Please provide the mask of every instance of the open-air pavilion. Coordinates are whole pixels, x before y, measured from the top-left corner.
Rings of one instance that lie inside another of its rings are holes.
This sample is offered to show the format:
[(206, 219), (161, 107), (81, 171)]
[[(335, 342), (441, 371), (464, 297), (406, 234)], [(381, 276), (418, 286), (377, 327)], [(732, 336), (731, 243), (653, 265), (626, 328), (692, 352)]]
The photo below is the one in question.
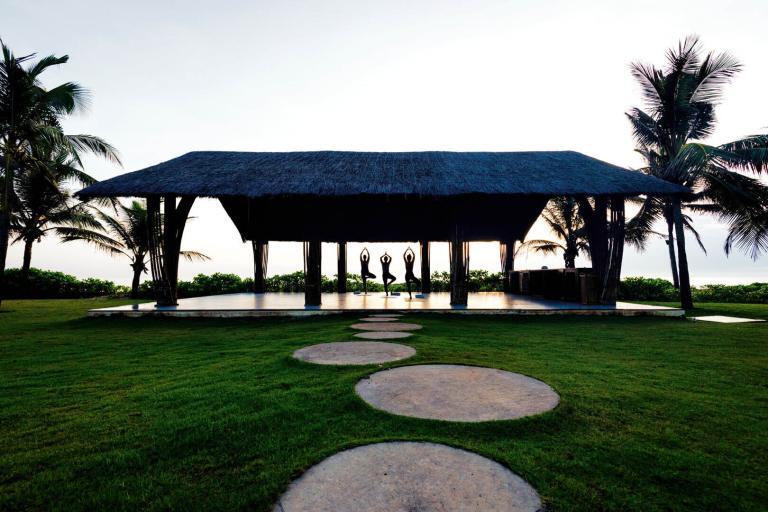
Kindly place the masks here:
[[(150, 224), (150, 264), (156, 304), (105, 310), (101, 313), (169, 313), (210, 315), (243, 312), (258, 314), (325, 312), (352, 310), (394, 310), (501, 312), (529, 311), (548, 312), (671, 312), (649, 307), (617, 304), (616, 298), (622, 263), (626, 198), (639, 195), (679, 196), (687, 189), (571, 151), (543, 152), (204, 152), (189, 153), (165, 162), (94, 184), (77, 193), (83, 199), (102, 197), (146, 197)], [(253, 243), (255, 296), (186, 299), (189, 305), (177, 299), (179, 252), (188, 213), (197, 197), (218, 198), (244, 240)], [(561, 269), (543, 273), (514, 272), (514, 242), (522, 241), (550, 198), (558, 196), (576, 197), (588, 231), (592, 268), (567, 272)], [(347, 242), (419, 242), (423, 297), (411, 300), (372, 302), (346, 293)], [(296, 241), (304, 243), (305, 290), (303, 296), (264, 293), (269, 241)], [(475, 297), (467, 291), (468, 242), (500, 241), (506, 293)], [(429, 246), (435, 240), (450, 243), (450, 294), (431, 294)], [(338, 294), (333, 299), (321, 293), (321, 245), (324, 241), (338, 244)]]

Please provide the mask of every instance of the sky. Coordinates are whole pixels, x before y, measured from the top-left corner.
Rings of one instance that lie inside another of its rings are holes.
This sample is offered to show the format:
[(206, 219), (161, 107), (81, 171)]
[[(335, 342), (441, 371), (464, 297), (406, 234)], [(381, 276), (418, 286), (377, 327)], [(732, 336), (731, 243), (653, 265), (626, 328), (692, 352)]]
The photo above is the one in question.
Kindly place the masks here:
[[(196, 150), (276, 151), (311, 150), (405, 151), (428, 150), (478, 151), (575, 150), (630, 169), (641, 166), (624, 113), (633, 106), (642, 106), (639, 89), (630, 76), (629, 63), (639, 61), (663, 65), (664, 51), (689, 34), (699, 34), (706, 49), (732, 52), (745, 66), (729, 87), (718, 110), (719, 126), (708, 142), (719, 143), (768, 130), (768, 34), (765, 30), (768, 2), (756, 1), (462, 1), (226, 1), (96, 1), (0, 0), (3, 16), (0, 37), (18, 54), (69, 54), (69, 63), (45, 74), (46, 85), (76, 80), (92, 91), (89, 109), (65, 122), (67, 132), (101, 135), (121, 151), (123, 168), (90, 157), (85, 169), (99, 180), (135, 170)], [(199, 273), (230, 272), (245, 276), (252, 274), (252, 254), (216, 200), (197, 200), (184, 237), (183, 248), (205, 252), (212, 260), (201, 263), (181, 262), (180, 277), (186, 280)], [(688, 243), (693, 284), (768, 281), (768, 255), (755, 262), (742, 254), (723, 255), (726, 228), (713, 218), (695, 217), (708, 254)], [(34, 247), (33, 266), (128, 283), (132, 274), (127, 259), (112, 258), (80, 243), (63, 244), (49, 236)], [(655, 239), (643, 254), (627, 249), (622, 274), (670, 278), (665, 242)], [(269, 275), (302, 269), (300, 244), (274, 243), (270, 245)], [(498, 243), (471, 244), (471, 268), (499, 271)], [(561, 256), (520, 255), (517, 268), (562, 267)], [(434, 244), (432, 270), (448, 269), (446, 244)], [(323, 245), (323, 273), (335, 274), (335, 246)], [(400, 255), (407, 244), (367, 244), (375, 258), (385, 250)], [(349, 244), (350, 272), (357, 272), (360, 244)], [(9, 267), (20, 266), (22, 251), (18, 244), (10, 248)], [(546, 229), (537, 223), (529, 236), (548, 237)], [(402, 276), (404, 267), (399, 256), (393, 263), (393, 273)]]

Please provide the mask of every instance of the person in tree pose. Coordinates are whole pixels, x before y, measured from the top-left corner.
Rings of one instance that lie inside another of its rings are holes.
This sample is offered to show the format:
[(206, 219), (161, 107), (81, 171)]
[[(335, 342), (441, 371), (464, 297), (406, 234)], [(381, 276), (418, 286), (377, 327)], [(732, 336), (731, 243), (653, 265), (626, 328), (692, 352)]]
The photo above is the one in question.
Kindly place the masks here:
[(381, 256), (380, 261), (382, 265), (382, 276), (384, 284), (385, 294), (389, 296), (389, 285), (396, 280), (396, 277), (389, 272), (389, 269), (392, 258), (386, 252)]
[(415, 253), (409, 246), (403, 255), (404, 259), (406, 272), (405, 276), (405, 280), (410, 300), (412, 298), (411, 287), (412, 283), (419, 288), (421, 285), (420, 280), (415, 276), (413, 272), (415, 260)]
[(370, 255), (366, 247), (360, 253), (361, 276), (363, 284), (363, 292), (367, 294), (367, 279), (376, 279), (376, 276), (369, 271), (369, 267)]

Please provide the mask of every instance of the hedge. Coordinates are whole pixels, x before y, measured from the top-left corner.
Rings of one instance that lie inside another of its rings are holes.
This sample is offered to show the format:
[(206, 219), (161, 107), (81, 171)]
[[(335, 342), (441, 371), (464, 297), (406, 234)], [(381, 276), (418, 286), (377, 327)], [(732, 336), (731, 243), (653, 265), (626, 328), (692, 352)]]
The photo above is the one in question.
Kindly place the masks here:
[(20, 269), (6, 269), (5, 274), (4, 285), (6, 298), (29, 299), (58, 298), (84, 298), (100, 296), (127, 296), (130, 291), (129, 287), (118, 285), (110, 281), (93, 278), (79, 279), (74, 276), (60, 272), (31, 268), (25, 280)]
[[(19, 269), (7, 269), (5, 276), (5, 297), (13, 299), (70, 298), (84, 298), (102, 296), (124, 297), (129, 294), (131, 288), (96, 278), (81, 279), (61, 272), (42, 270), (32, 268), (25, 282)], [(252, 289), (253, 280), (233, 274), (215, 273), (211, 275), (199, 274), (190, 281), (179, 281), (178, 292), (180, 298), (231, 293), (247, 292)], [(747, 285), (707, 285), (693, 288), (694, 302), (768, 303), (768, 283), (754, 283)], [(619, 300), (660, 301), (678, 301), (678, 294), (670, 281), (654, 278), (631, 277), (622, 280), (619, 291)], [(502, 291), (502, 274), (479, 270), (471, 270), (469, 274), (469, 288), (471, 292)], [(295, 272), (290, 274), (276, 275), (267, 278), (266, 284), (268, 292), (303, 292), (304, 272)], [(432, 276), (433, 291), (449, 291), (449, 272), (435, 272)], [(347, 291), (362, 291), (362, 282), (359, 275), (353, 274), (347, 278)], [(333, 292), (336, 288), (336, 278), (322, 277), (322, 288), (323, 292)], [(152, 299), (151, 285), (148, 281), (141, 284), (140, 294), (142, 298)], [(377, 281), (368, 281), (368, 291), (383, 291), (383, 285)], [(405, 292), (405, 284), (397, 281), (390, 287), (394, 291)]]

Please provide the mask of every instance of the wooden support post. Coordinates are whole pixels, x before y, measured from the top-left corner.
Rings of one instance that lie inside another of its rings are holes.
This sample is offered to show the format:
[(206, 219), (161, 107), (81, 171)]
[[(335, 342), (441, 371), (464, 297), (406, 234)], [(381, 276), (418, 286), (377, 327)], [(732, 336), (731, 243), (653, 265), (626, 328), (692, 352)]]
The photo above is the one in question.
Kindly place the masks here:
[[(623, 254), (625, 230), (625, 201), (623, 196), (596, 196), (592, 204), (585, 198), (578, 199), (580, 214), (584, 220), (590, 248), (590, 253), (594, 278), (595, 295), (601, 304), (615, 304), (618, 292)], [(582, 301), (591, 300), (586, 297), (582, 297)], [(610, 204), (610, 220), (608, 217)]]
[(504, 240), (500, 242), (500, 256), (503, 287), (503, 291), (506, 293), (511, 293), (512, 291), (509, 279), (510, 272), (514, 271), (515, 245), (515, 240)]
[(163, 254), (163, 231), (161, 209), (161, 201), (159, 196), (147, 197), (147, 234), (150, 264), (152, 279), (153, 290), (156, 302), (156, 306), (165, 306), (174, 305), (175, 301), (171, 299), (170, 287), (165, 269)]
[(168, 295), (169, 305), (177, 305), (177, 290), (179, 253), (180, 251), (176, 244), (177, 224), (178, 222), (176, 208), (176, 196), (168, 195), (163, 197), (163, 229), (162, 233), (163, 245), (163, 264), (168, 284)]
[(624, 198), (620, 196), (610, 196), (610, 219), (607, 228), (608, 233), (607, 240), (607, 254), (603, 279), (601, 299), (601, 303), (606, 304), (615, 304), (617, 299), (623, 256), (625, 229), (625, 205)]
[(266, 293), (266, 282), (268, 259), (268, 242), (257, 241), (253, 240), (252, 243), (254, 263), (254, 280), (253, 289), (254, 293)]
[(347, 246), (346, 242), (337, 243), (337, 291), (340, 295), (347, 292)]
[(590, 250), (590, 255), (592, 262), (592, 267), (601, 285), (604, 280), (608, 258), (608, 241), (607, 198), (598, 196), (594, 200), (594, 205), (591, 222), (588, 227)]
[(421, 271), (421, 293), (426, 294), (432, 292), (431, 280), (430, 257), (430, 242), (426, 240), (420, 241)]
[(308, 241), (304, 243), (304, 261), (305, 283), (305, 306), (321, 306), (321, 281), (322, 277), (321, 270), (321, 241)]
[(466, 242), (457, 234), (451, 242), (449, 246), (451, 287), (450, 294), (450, 302), (451, 306), (466, 306), (468, 302), (468, 282), (469, 260), (469, 244)]
[(185, 229), (187, 219), (192, 206), (195, 200), (195, 196), (184, 196), (177, 202), (177, 196), (168, 195), (164, 197), (164, 210), (163, 249), (165, 272), (167, 277), (170, 293), (170, 299), (173, 305), (177, 304), (178, 271), (183, 233)]

